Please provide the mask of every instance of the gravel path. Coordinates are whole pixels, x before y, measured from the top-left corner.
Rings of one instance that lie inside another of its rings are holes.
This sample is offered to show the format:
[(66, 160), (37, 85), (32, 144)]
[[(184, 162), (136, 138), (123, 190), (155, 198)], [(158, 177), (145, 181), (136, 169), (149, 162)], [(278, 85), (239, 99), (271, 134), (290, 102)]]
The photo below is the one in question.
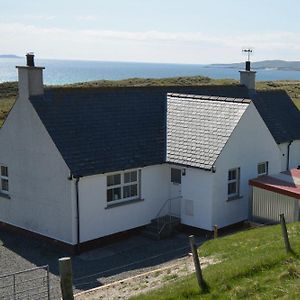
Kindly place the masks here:
[[(75, 293), (98, 287), (102, 285), (147, 272), (159, 268), (161, 264), (167, 263), (176, 259), (186, 256), (189, 251), (189, 245), (187, 236), (183, 234), (179, 234), (174, 237), (169, 239), (158, 241), (154, 241), (139, 235), (120, 241), (105, 247), (100, 248), (72, 257), (74, 284)], [(36, 241), (15, 233), (10, 233), (1, 228), (0, 233), (0, 241), (2, 242), (0, 246), (0, 276), (6, 274), (20, 271), (42, 265), (49, 265), (50, 275), (51, 299), (60, 299), (60, 292), (58, 272), (58, 259), (69, 254), (54, 247), (39, 241)], [(196, 241), (199, 245), (206, 239), (202, 237), (198, 237)], [(31, 275), (26, 276), (29, 280)]]
[[(194, 272), (194, 265), (192, 257), (186, 256), (158, 266), (153, 270), (137, 275), (119, 280), (91, 290), (79, 293), (75, 296), (75, 300), (97, 300), (101, 299), (120, 300), (124, 300), (136, 295), (147, 292), (153, 289), (156, 289), (179, 278), (186, 276)], [(209, 265), (217, 262), (210, 258), (201, 258), (201, 263), (202, 269)]]

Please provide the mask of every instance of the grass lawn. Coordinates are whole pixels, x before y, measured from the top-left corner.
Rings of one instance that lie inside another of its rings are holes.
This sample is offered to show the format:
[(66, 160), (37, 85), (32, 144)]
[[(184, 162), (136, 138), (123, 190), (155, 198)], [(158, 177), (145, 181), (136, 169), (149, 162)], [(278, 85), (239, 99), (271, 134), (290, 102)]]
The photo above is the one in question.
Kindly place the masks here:
[(15, 101), (17, 94), (17, 82), (3, 82), (5, 83), (0, 83), (0, 129), (2, 125), (12, 106)]
[(147, 294), (132, 298), (136, 300), (185, 299), (274, 299), (278, 298), (283, 299), (300, 299), (300, 223), (288, 224), (288, 230), (292, 247), (295, 253), (290, 255), (286, 254), (281, 234), (281, 229), (279, 225), (249, 230), (215, 240), (208, 241), (199, 248), (199, 252), (201, 256), (212, 256), (221, 262), (210, 266), (203, 270), (203, 275), (209, 287), (209, 292), (205, 294), (201, 293), (197, 285), (195, 275), (175, 280), (172, 284), (167, 285), (160, 289)]
[(15, 101), (15, 97), (8, 97), (2, 100), (0, 98), (0, 129), (2, 125), (12, 106)]

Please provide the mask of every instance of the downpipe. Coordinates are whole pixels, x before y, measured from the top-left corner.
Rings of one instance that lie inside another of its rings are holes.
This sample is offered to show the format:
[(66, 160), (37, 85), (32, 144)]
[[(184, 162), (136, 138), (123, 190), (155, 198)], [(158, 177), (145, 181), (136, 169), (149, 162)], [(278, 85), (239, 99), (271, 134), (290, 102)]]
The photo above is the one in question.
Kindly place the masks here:
[(79, 197), (79, 185), (80, 177), (76, 177), (75, 179), (75, 183), (76, 199), (76, 216), (77, 240), (76, 249), (76, 253), (79, 253), (80, 247), (80, 214)]
[(290, 141), (287, 147), (287, 158), (286, 171), (290, 170), (289, 169), (290, 161), (289, 163), (290, 159), (290, 147), (293, 141), (294, 140)]

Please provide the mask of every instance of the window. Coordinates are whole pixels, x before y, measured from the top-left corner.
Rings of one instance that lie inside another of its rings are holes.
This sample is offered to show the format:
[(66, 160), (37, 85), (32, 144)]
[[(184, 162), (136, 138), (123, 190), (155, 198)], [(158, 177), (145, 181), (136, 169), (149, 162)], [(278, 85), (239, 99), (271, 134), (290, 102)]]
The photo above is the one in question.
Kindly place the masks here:
[(116, 203), (128, 200), (137, 199), (139, 196), (139, 179), (140, 175), (138, 170), (129, 171), (121, 172), (116, 174), (108, 175), (107, 178), (107, 203)]
[(268, 173), (268, 162), (260, 162), (262, 163), (258, 163), (257, 168), (257, 170), (258, 176), (267, 175)]
[(240, 182), (240, 168), (236, 168), (228, 171), (228, 198), (234, 198), (239, 196)]
[(0, 172), (0, 192), (7, 194), (8, 194), (9, 190), (8, 172), (8, 167), (1, 165)]
[(179, 169), (171, 168), (171, 182), (177, 184), (181, 184), (181, 169)]

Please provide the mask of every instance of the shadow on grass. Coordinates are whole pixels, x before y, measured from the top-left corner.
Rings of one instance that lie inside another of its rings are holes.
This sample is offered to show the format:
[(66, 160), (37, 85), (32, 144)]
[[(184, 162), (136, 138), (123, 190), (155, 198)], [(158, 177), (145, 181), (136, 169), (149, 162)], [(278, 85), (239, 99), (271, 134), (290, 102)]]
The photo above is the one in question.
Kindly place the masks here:
[(206, 294), (210, 293), (210, 288), (206, 281), (204, 279), (202, 283), (201, 284), (201, 288), (200, 286), (201, 290), (201, 294)]

